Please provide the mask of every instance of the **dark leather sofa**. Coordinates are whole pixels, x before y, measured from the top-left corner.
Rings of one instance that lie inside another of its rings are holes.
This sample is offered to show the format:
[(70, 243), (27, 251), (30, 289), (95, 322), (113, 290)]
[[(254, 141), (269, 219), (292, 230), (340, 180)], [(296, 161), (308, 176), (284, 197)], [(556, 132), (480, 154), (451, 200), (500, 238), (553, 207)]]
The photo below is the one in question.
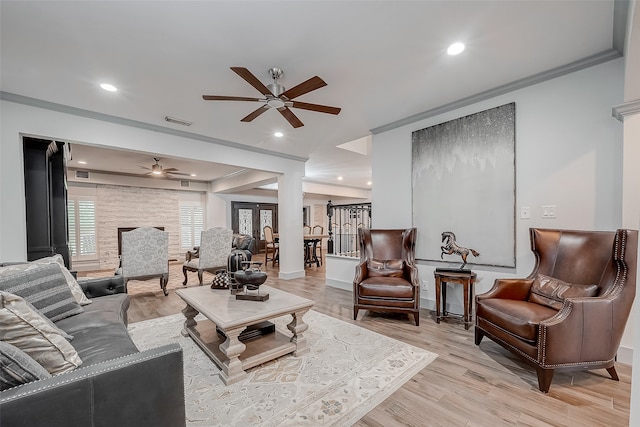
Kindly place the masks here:
[(172, 427), (185, 425), (185, 410), (182, 348), (177, 343), (139, 352), (127, 332), (127, 312), (129, 305), (129, 297), (124, 291), (123, 277), (115, 276), (110, 278), (94, 279), (78, 282), (92, 303), (83, 307), (85, 312), (58, 321), (55, 325), (74, 337), (71, 343), (78, 353), (84, 364), (73, 371), (29, 383), (0, 392), (0, 426), (21, 426), (38, 427), (97, 426), (137, 426)]

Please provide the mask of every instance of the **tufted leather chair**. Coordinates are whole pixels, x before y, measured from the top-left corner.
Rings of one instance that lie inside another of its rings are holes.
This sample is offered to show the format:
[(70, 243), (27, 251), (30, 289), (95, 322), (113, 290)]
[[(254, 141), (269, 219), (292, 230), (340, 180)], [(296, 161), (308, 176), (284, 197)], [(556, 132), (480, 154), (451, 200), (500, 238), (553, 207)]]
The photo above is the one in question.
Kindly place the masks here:
[(635, 295), (636, 281), (638, 232), (634, 230), (600, 231), (583, 231), (540, 229), (531, 228), (530, 232), (531, 248), (535, 256), (535, 265), (529, 277), (518, 279), (497, 279), (491, 290), (476, 297), (475, 342), (478, 346), (485, 335), (536, 367), (539, 389), (543, 392), (548, 392), (555, 370), (585, 370), (605, 368), (613, 380), (618, 380), (614, 362)]
[(417, 266), (415, 264), (415, 250), (416, 228), (404, 229), (392, 229), (386, 230), (359, 228), (358, 233), (360, 252), (360, 262), (356, 267), (354, 282), (354, 319), (356, 321), (359, 309), (387, 312), (399, 312), (413, 315), (416, 325), (419, 326), (419, 283)]

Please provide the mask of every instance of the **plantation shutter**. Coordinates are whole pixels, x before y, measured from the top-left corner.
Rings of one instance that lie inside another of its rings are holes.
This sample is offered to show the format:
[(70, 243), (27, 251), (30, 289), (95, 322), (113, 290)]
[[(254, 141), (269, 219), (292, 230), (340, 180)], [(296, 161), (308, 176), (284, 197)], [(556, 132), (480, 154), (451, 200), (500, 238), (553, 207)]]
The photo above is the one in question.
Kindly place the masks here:
[(68, 231), (69, 235), (69, 248), (70, 256), (74, 258), (77, 254), (76, 237), (76, 225), (75, 204), (75, 200), (71, 199), (68, 199), (67, 206)]
[(204, 228), (204, 209), (202, 206), (194, 205), (180, 205), (180, 219), (181, 241), (182, 249), (191, 249), (195, 246), (199, 246), (201, 233)]

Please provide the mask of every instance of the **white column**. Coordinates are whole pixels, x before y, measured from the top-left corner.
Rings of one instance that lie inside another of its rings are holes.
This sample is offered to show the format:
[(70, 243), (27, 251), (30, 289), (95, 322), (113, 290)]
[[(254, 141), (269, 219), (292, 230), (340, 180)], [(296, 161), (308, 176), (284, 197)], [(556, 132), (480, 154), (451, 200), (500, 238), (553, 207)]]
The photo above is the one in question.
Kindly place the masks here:
[[(630, 3), (625, 44), (625, 80), (624, 105), (616, 109), (618, 113), (623, 112), (624, 121), (623, 152), (623, 215), (622, 222), (624, 228), (640, 229), (640, 189), (637, 184), (640, 180), (640, 172), (637, 167), (640, 157), (640, 83), (637, 76), (640, 75), (640, 5), (634, 0)], [(636, 280), (636, 297), (627, 328), (632, 337), (633, 352), (630, 402), (640, 402), (640, 278)], [(629, 426), (640, 426), (640, 406), (631, 404)]]
[(303, 236), (303, 199), (302, 178), (304, 174), (304, 167), (302, 163), (300, 168), (293, 168), (278, 178), (278, 222), (279, 244), (279, 266), (280, 270), (279, 277), (283, 279), (292, 279), (305, 276), (304, 265)]

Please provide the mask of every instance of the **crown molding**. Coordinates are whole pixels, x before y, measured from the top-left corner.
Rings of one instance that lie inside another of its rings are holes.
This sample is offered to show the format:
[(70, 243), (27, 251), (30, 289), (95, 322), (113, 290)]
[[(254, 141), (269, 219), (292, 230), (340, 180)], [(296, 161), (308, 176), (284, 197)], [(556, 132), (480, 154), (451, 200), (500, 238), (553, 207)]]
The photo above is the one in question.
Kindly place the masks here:
[(612, 107), (612, 116), (618, 120), (623, 122), (626, 116), (632, 116), (630, 115), (640, 114), (640, 100), (635, 100)]
[(195, 133), (166, 127), (93, 111), (51, 102), (12, 93), (0, 91), (0, 100), (16, 103), (63, 113), (141, 129), (157, 132), (190, 139), (197, 140), (233, 148), (257, 153), (297, 161), (306, 162), (308, 158), (288, 154), (264, 149)]
[(404, 126), (460, 108), (496, 97), (511, 92), (549, 80), (619, 58), (623, 55), (616, 49), (610, 49), (574, 62), (523, 78), (468, 97), (463, 98), (427, 111), (410, 116), (370, 130), (374, 135)]

